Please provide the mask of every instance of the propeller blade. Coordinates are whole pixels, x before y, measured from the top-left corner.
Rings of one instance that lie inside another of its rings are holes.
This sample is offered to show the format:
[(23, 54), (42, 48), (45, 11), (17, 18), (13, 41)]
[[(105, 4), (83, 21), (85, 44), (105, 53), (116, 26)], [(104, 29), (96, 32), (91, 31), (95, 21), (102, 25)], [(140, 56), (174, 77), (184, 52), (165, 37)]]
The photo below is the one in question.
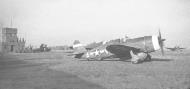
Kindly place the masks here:
[(161, 50), (162, 55), (164, 56), (164, 50), (163, 45), (164, 47), (164, 41), (167, 39), (162, 39), (161, 32), (160, 31), (160, 27), (159, 29), (159, 43)]
[(159, 29), (159, 37), (161, 40), (162, 37), (161, 36), (160, 27)]

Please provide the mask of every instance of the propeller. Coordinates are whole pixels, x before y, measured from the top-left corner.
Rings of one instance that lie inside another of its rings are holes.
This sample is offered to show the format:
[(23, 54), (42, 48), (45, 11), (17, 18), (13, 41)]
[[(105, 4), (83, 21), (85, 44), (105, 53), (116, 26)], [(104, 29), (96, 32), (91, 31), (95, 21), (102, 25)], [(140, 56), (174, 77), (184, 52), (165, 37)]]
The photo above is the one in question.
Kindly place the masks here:
[(161, 47), (161, 52), (163, 56), (164, 54), (164, 50), (163, 45), (164, 47), (164, 41), (167, 39), (162, 39), (162, 36), (159, 28), (159, 34), (158, 38), (160, 47)]

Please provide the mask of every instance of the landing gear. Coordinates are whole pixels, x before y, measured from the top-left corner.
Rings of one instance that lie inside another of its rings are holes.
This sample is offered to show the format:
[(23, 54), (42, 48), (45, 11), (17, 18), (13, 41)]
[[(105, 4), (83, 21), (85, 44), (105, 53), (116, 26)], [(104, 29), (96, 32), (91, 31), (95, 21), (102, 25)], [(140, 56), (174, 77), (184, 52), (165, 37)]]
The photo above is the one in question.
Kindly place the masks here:
[(133, 55), (131, 62), (133, 64), (137, 64), (145, 61), (146, 62), (151, 61), (151, 56), (149, 54), (145, 53), (140, 53), (137, 55)]
[(142, 62), (142, 60), (137, 56), (133, 56), (131, 62), (133, 64), (137, 64)]
[(147, 58), (146, 56), (145, 61), (151, 61), (151, 55), (147, 54)]
[(98, 60), (103, 61), (104, 59), (105, 58), (102, 57), (98, 58)]
[(137, 60), (135, 61), (131, 61), (132, 64), (138, 64), (140, 62)]

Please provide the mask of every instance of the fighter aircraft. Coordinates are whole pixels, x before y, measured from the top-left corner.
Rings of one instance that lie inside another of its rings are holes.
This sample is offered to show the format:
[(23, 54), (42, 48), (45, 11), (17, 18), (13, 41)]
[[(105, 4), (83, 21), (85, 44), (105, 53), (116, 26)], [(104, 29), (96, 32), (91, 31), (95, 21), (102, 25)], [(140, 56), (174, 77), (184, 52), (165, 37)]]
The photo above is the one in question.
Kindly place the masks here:
[(103, 42), (103, 44), (93, 49), (88, 51), (84, 47), (80, 46), (80, 50), (76, 52), (75, 53), (75, 58), (80, 58), (89, 60), (94, 59), (99, 60), (103, 60), (107, 58), (109, 58), (116, 57), (121, 59), (125, 58), (125, 60), (130, 59), (133, 64), (136, 64), (145, 61), (149, 61), (151, 60), (151, 56), (148, 54), (155, 51), (161, 49), (162, 55), (164, 55), (163, 44), (163, 43), (165, 40), (166, 39), (162, 39), (161, 34), (159, 29), (159, 35), (150, 36), (146, 36), (132, 39), (117, 39), (106, 42)]
[[(103, 45), (115, 42), (117, 42), (121, 39), (112, 39), (114, 40), (105, 41), (97, 42), (93, 42), (89, 44), (85, 45), (80, 43), (80, 42), (81, 41), (77, 40), (74, 41), (72, 46), (70, 46), (70, 48), (76, 51), (80, 48), (83, 47), (87, 50), (88, 50), (88, 51), (100, 46)], [(124, 40), (129, 39), (129, 38), (130, 37), (126, 36), (122, 38), (120, 38)]]
[(177, 50), (181, 51), (186, 48), (181, 48), (180, 46), (176, 46), (172, 48), (166, 47), (166, 49), (168, 49), (172, 51), (179, 51)]

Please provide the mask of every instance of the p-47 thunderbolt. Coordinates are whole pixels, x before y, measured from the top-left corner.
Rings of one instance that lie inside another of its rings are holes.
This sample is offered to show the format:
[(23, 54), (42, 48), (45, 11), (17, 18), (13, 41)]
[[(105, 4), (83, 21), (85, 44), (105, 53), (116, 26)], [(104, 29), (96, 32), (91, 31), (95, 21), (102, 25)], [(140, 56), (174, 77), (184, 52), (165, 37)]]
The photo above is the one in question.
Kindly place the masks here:
[(149, 61), (151, 60), (151, 56), (148, 54), (155, 51), (161, 49), (162, 54), (164, 54), (163, 45), (163, 41), (164, 43), (165, 39), (162, 39), (160, 31), (159, 30), (159, 35), (151, 36), (147, 36), (131, 39), (118, 39), (112, 40), (108, 42), (103, 42), (103, 44), (97, 47), (92, 49), (93, 50), (86, 50), (85, 52), (85, 48), (81, 48), (83, 47), (79, 48), (84, 50), (76, 52), (75, 53), (75, 58), (79, 58), (83, 59), (92, 60), (96, 59), (97, 60), (105, 60), (103, 59), (114, 57), (119, 58), (123, 60), (126, 60), (131, 59), (131, 61), (134, 65), (135, 64), (145, 61)]

